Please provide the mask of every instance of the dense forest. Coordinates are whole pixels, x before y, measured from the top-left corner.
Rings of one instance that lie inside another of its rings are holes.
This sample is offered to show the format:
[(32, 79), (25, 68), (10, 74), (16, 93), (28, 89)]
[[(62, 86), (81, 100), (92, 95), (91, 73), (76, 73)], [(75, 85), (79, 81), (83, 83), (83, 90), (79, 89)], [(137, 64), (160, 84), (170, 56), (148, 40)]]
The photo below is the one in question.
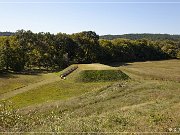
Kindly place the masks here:
[(34, 33), (30, 31), (20, 30), (10, 36), (0, 36), (0, 71), (8, 70), (17, 71), (30, 70), (36, 68), (38, 69), (55, 70), (64, 68), (69, 65), (75, 63), (90, 63), (97, 62), (101, 63), (120, 62), (140, 61), (153, 60), (158, 60), (174, 58), (180, 58), (180, 42), (179, 37), (175, 37), (171, 40), (165, 36), (161, 40), (157, 40), (160, 39), (154, 35), (153, 39), (143, 37), (143, 39), (133, 38), (134, 40), (119, 38), (111, 40), (101, 39), (96, 33), (91, 31), (87, 31), (76, 33), (70, 35), (62, 33), (55, 34), (45, 33)]
[(174, 41), (180, 40), (180, 35), (176, 35), (164, 34), (149, 34), (145, 33), (143, 34), (132, 34), (116, 35), (104, 35), (100, 36), (100, 39), (104, 39), (111, 40), (119, 38), (131, 39), (132, 40), (145, 39), (143, 38), (155, 41), (158, 40), (176, 40)]

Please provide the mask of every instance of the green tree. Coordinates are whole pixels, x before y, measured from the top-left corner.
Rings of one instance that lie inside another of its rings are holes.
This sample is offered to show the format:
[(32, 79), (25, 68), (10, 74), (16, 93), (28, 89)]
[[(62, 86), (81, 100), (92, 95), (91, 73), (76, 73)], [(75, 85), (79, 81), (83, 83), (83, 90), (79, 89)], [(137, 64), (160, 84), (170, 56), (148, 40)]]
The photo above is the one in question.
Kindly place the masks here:
[(99, 58), (99, 53), (101, 50), (100, 51), (99, 41), (99, 37), (95, 32), (89, 31), (83, 31), (85, 32), (77, 33), (72, 35), (73, 40), (77, 43), (78, 47), (78, 50), (77, 54), (78, 62), (86, 63), (97, 62)]
[[(69, 65), (70, 61), (73, 62), (74, 62), (75, 52), (76, 54), (75, 49), (75, 44), (71, 38), (70, 39), (69, 35), (61, 33), (58, 33), (55, 37), (54, 55), (53, 58), (56, 65), (60, 68), (67, 67), (65, 66)], [(65, 54), (66, 56), (68, 58), (65, 58)]]
[(0, 45), (0, 71), (2, 71), (4, 69), (5, 65), (4, 58), (3, 49)]

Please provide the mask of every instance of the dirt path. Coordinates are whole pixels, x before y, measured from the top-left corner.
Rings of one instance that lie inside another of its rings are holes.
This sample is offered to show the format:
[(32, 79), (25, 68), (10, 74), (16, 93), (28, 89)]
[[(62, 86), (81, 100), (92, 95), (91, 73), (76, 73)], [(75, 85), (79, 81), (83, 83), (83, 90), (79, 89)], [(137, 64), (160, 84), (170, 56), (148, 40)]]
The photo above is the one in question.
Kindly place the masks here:
[(32, 89), (34, 89), (38, 87), (43, 86), (43, 85), (55, 82), (61, 80), (60, 77), (56, 76), (52, 76), (52, 77), (45, 80), (43, 80), (39, 82), (28, 85), (17, 89), (3, 94), (1, 95), (0, 96), (0, 100), (5, 100), (18, 94), (28, 91)]

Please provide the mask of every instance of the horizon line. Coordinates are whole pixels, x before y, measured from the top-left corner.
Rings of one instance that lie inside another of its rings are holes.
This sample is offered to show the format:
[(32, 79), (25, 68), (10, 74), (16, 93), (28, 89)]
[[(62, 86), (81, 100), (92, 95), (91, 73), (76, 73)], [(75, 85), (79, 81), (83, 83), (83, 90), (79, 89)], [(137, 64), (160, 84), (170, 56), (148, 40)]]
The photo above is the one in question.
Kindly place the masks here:
[[(175, 34), (167, 33), (157, 33), (145, 32), (139, 33), (133, 32), (135, 33), (129, 32), (131, 33), (126, 33), (112, 34), (107, 33), (109, 34), (99, 34), (95, 32), (97, 31), (92, 31), (94, 32), (100, 36), (112, 35), (113, 36), (119, 35), (134, 34), (152, 34), (156, 35), (154, 34), (167, 35), (176, 35), (180, 36), (180, 33), (175, 33), (177, 34), (173, 33)], [(83, 32), (85, 31), (74, 32), (70, 33), (62, 32), (51, 32), (47, 31), (45, 32), (43, 31), (42, 33), (46, 33), (55, 34), (55, 35), (59, 33), (68, 34), (69, 35), (77, 33)], [(10, 31), (0, 31), (0, 33), (4, 33), (7, 32), (12, 33), (16, 33), (18, 30), (14, 32)], [(31, 31), (33, 33), (40, 33), (42, 32), (34, 32), (31, 30), (24, 30), (27, 31)], [(23, 30), (25, 29), (20, 29)], [(91, 30), (86, 30), (89, 31)]]

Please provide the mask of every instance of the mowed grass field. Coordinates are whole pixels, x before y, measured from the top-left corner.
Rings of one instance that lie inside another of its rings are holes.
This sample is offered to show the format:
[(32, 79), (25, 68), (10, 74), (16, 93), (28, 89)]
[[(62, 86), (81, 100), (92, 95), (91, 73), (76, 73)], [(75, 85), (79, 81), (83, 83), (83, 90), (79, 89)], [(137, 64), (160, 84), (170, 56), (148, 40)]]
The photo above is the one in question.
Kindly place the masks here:
[(24, 75), (16, 74), (6, 73), (8, 74), (0, 74), (0, 94), (2, 94), (12, 91), (16, 89), (21, 88), (34, 83), (42, 81), (45, 79), (47, 79), (51, 76), (46, 74), (29, 75)]
[(94, 69), (91, 67), (102, 69), (110, 69), (112, 68), (108, 66), (104, 66), (100, 64), (87, 64), (86, 66), (83, 64), (78, 66), (80, 67), (65, 79), (67, 80), (63, 80), (60, 78), (60, 74), (70, 68), (71, 66), (64, 70), (60, 72), (43, 74), (31, 75), (23, 75), (9, 74), (0, 78), (2, 80), (2, 84), (1, 88), (2, 92), (0, 92), (0, 99), (2, 100), (6, 100), (10, 101), (14, 103), (15, 108), (19, 108), (31, 105), (47, 102), (51, 102), (57, 100), (61, 100), (80, 95), (84, 93), (98, 89), (102, 87), (104, 87), (112, 83), (113, 82), (95, 83), (86, 83), (76, 82), (76, 76), (77, 78), (79, 72), (83, 70)]
[[(174, 130), (180, 128), (180, 74), (180, 60), (166, 60), (162, 61), (155, 61), (126, 63), (115, 63), (108, 66), (100, 64), (87, 64), (77, 65), (80, 67), (71, 74), (63, 81), (59, 76), (61, 72), (30, 76), (22, 75), (11, 75), (7, 77), (1, 77), (0, 80), (5, 82), (0, 85), (3, 92), (0, 93), (1, 100), (11, 101), (14, 107), (19, 109), (18, 113), (25, 117), (31, 115), (31, 119), (27, 117), (27, 123), (31, 126), (27, 126), (22, 129), (26, 131), (71, 132), (115, 132), (113, 133), (122, 132), (174, 132)], [(85, 83), (76, 81), (76, 78), (82, 70), (110, 70), (113, 69), (119, 69), (128, 75), (132, 79), (109, 82), (87, 82)], [(16, 81), (22, 85), (17, 86), (13, 86), (12, 82), (16, 85)]]

